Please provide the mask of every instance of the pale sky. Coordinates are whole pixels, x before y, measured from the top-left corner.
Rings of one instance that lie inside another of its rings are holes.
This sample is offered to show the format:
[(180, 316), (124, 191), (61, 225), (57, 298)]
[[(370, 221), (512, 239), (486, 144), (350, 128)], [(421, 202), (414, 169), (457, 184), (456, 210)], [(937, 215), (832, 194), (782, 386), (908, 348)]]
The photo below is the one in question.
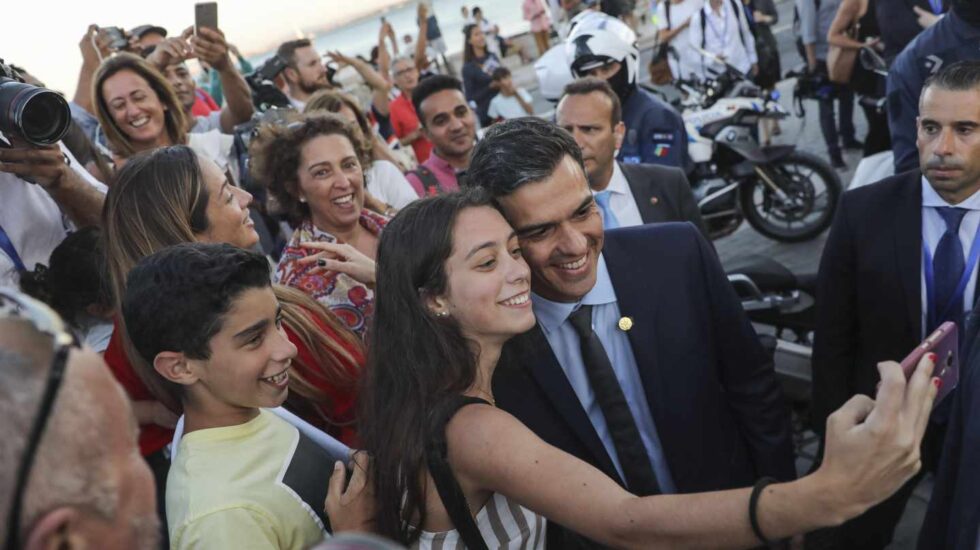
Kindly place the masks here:
[[(155, 2), (143, 0), (78, 0), (70, 1), (30, 0), (2, 0), (0, 35), (0, 58), (23, 67), (50, 86), (72, 97), (82, 59), (78, 45), (89, 23), (128, 29), (143, 24), (155, 24), (166, 28), (171, 36), (193, 24), (195, 0), (162, 0)], [(271, 49), (284, 40), (327, 26), (335, 26), (389, 5), (401, 3), (395, 0), (218, 0), (218, 23), (229, 41), (237, 45), (245, 55)]]

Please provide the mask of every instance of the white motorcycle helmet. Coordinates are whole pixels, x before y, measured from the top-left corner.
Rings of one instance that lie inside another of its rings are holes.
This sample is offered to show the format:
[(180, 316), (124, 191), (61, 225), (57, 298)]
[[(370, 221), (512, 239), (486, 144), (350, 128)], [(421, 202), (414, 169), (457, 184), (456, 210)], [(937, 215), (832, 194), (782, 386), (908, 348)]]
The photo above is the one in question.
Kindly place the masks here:
[(535, 62), (534, 67), (539, 85), (539, 92), (546, 100), (556, 103), (560, 100), (565, 86), (575, 79), (570, 70), (570, 63), (566, 55), (564, 43), (551, 48)]
[(618, 19), (600, 12), (588, 11), (580, 14), (573, 19), (571, 29), (564, 45), (566, 56), (570, 63), (571, 73), (576, 77), (584, 76), (590, 70), (612, 62), (619, 62), (623, 68), (617, 75), (610, 79), (610, 83), (622, 99), (636, 83), (638, 75), (639, 59), (636, 33), (627, 25)]
[(568, 56), (564, 42), (577, 26), (586, 20), (595, 17), (602, 18), (605, 14), (592, 10), (586, 10), (579, 14), (570, 21), (562, 25), (559, 31), (562, 41), (548, 50), (533, 64), (539, 85), (539, 92), (545, 99), (554, 103), (558, 102), (566, 85), (577, 78), (570, 72), (571, 60)]

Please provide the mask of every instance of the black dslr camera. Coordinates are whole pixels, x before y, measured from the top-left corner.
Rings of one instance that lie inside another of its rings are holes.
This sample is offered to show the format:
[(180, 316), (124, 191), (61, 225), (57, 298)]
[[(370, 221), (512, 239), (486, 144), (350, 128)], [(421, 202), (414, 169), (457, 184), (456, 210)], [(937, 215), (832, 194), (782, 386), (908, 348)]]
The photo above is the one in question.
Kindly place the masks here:
[(36, 146), (52, 145), (60, 141), (68, 130), (71, 122), (71, 114), (67, 101), (56, 92), (24, 83), (19, 74), (0, 59), (0, 131), (7, 137), (16, 136)]
[(274, 55), (252, 73), (244, 76), (251, 90), (253, 103), (258, 112), (264, 112), (272, 108), (287, 109), (292, 107), (287, 96), (275, 86), (274, 80), (287, 66), (286, 62), (278, 55)]

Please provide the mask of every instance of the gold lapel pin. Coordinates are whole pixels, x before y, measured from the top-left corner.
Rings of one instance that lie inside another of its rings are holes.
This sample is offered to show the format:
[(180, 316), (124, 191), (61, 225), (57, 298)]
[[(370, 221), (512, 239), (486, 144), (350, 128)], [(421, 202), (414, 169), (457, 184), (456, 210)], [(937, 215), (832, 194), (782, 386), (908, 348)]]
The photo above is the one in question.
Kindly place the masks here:
[(618, 328), (623, 331), (629, 331), (633, 326), (633, 318), (626, 316), (619, 318), (618, 324)]

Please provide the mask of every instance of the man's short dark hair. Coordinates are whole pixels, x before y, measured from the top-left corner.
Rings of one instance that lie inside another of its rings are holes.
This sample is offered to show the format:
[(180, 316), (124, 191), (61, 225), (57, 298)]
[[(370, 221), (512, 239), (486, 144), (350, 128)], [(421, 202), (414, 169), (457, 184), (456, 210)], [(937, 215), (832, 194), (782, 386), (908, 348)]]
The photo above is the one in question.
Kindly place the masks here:
[(223, 316), (229, 311), (234, 299), (247, 289), (271, 287), (269, 262), (260, 254), (224, 244), (186, 243), (165, 249), (144, 258), (132, 269), (127, 277), (125, 295), (122, 301), (122, 311), (129, 339), (139, 354), (150, 366), (159, 353), (165, 351), (183, 352), (190, 359), (208, 359), (210, 355), (209, 341), (222, 329)]
[(980, 60), (970, 60), (957, 62), (944, 67), (938, 72), (927, 79), (924, 83), (922, 89), (922, 95), (929, 87), (936, 87), (944, 90), (953, 91), (967, 91), (980, 88)]
[(606, 96), (611, 102), (611, 125), (616, 126), (622, 119), (622, 107), (618, 96), (606, 80), (593, 77), (585, 77), (573, 81), (566, 85), (562, 93), (561, 99), (570, 95), (587, 95), (593, 93), (600, 93)]
[(298, 49), (312, 46), (311, 40), (303, 38), (305, 39), (300, 39), (288, 41), (280, 45), (276, 53), (291, 67), (295, 68), (296, 61), (295, 56), (295, 51)]
[(418, 116), (423, 126), (425, 125), (425, 118), (421, 108), (421, 103), (430, 96), (445, 90), (455, 90), (463, 92), (462, 83), (457, 78), (446, 75), (434, 75), (425, 78), (420, 81), (412, 93), (412, 102)]
[(501, 66), (494, 70), (491, 75), (492, 80), (498, 82), (512, 75), (511, 71), (506, 67)]
[(522, 185), (548, 179), (566, 156), (571, 156), (584, 171), (584, 167), (581, 150), (568, 132), (552, 123), (536, 117), (521, 117), (500, 122), (487, 129), (484, 137), (474, 148), (467, 174), (468, 185), (485, 189), (495, 197), (508, 195)]

